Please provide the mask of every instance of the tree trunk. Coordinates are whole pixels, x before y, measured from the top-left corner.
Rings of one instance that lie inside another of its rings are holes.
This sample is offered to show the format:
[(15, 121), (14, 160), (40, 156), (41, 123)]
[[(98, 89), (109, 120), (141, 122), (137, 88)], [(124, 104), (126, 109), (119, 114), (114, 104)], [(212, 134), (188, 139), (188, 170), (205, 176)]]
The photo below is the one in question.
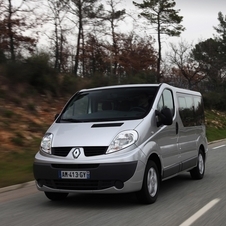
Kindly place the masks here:
[(56, 21), (55, 24), (55, 63), (54, 68), (58, 70), (59, 70), (59, 47), (58, 32), (58, 27)]
[(9, 38), (10, 42), (9, 45), (10, 43), (10, 48), (11, 60), (14, 61), (15, 61), (15, 54), (14, 41), (14, 37), (12, 29), (12, 5), (11, 0), (8, 0), (9, 4), (9, 9), (8, 20), (7, 27), (8, 25)]
[(79, 27), (78, 32), (77, 47), (75, 59), (74, 73), (76, 77), (78, 74), (79, 59), (80, 49), (81, 49), (80, 46), (81, 37), (83, 28), (82, 19), (82, 6), (83, 5), (79, 4)]
[(158, 33), (157, 31), (158, 35), (158, 52), (157, 67), (157, 73), (156, 82), (159, 83), (161, 82), (161, 59), (162, 61), (161, 57), (162, 59), (161, 54), (161, 42), (160, 27), (160, 18), (158, 18)]

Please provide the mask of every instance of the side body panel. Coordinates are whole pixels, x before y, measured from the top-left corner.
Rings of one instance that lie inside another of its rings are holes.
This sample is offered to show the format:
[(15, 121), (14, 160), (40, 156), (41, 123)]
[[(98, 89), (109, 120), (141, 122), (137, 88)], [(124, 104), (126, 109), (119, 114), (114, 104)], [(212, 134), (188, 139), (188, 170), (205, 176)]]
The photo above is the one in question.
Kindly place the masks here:
[[(172, 118), (172, 125), (163, 125), (159, 126), (155, 136), (154, 135), (153, 139), (157, 144), (160, 147), (159, 154), (161, 158), (162, 164), (162, 177), (165, 178), (170, 177), (175, 174), (179, 173), (180, 167), (180, 153), (178, 149), (178, 134), (176, 128), (176, 124), (177, 118), (175, 102), (174, 93), (172, 88), (167, 86), (161, 86), (161, 88), (157, 97), (155, 103), (153, 107), (158, 111), (161, 112), (162, 109), (167, 107), (171, 110)], [(156, 120), (155, 125), (156, 127), (158, 121), (158, 117), (156, 117)]]
[(188, 91), (183, 91), (179, 90), (176, 94), (177, 111), (178, 119), (177, 121), (178, 125), (178, 144), (179, 150), (181, 154), (181, 170), (185, 170), (194, 167), (197, 163), (197, 159), (201, 143), (205, 145), (206, 141), (205, 136), (203, 136), (205, 133), (204, 116), (204, 112), (202, 98), (200, 94), (196, 92)]

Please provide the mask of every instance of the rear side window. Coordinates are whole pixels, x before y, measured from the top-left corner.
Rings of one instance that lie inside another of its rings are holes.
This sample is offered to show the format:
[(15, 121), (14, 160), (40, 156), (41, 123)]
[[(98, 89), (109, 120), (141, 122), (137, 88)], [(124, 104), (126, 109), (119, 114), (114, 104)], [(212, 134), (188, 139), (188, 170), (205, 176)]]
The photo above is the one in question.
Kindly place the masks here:
[(177, 94), (177, 96), (179, 107), (179, 114), (181, 118), (182, 122), (185, 127), (201, 125), (204, 124), (204, 111), (203, 104), (201, 96), (195, 96), (187, 94)]
[(204, 107), (202, 98), (200, 97), (194, 97), (194, 109), (195, 117), (196, 125), (201, 125), (205, 123), (204, 111)]

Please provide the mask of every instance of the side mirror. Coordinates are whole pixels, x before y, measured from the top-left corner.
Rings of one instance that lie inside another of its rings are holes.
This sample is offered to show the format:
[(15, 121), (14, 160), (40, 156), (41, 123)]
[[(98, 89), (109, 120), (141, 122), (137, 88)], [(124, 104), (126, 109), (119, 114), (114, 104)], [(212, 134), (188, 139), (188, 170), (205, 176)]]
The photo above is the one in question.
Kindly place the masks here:
[(171, 111), (170, 109), (166, 107), (167, 108), (163, 108), (160, 113), (157, 109), (155, 112), (157, 117), (158, 115), (159, 121), (157, 123), (158, 128), (161, 125), (171, 125), (172, 123), (172, 116)]

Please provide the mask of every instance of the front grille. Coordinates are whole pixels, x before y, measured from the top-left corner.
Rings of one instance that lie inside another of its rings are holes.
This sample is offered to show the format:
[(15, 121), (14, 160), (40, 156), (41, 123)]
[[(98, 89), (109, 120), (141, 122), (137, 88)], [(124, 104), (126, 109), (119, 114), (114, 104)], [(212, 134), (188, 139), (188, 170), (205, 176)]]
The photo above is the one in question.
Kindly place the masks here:
[(46, 186), (50, 188), (56, 189), (73, 190), (100, 190), (109, 188), (115, 185), (115, 181), (109, 180), (99, 181), (101, 180), (75, 180), (67, 179), (63, 179), (61, 180), (42, 180), (37, 182), (40, 184)]
[[(102, 155), (106, 153), (108, 147), (96, 146), (94, 147), (83, 147), (85, 156), (89, 157), (93, 156)], [(51, 152), (52, 150), (52, 155), (63, 157), (66, 157), (69, 153), (73, 147), (52, 147)]]
[(90, 157), (88, 156), (93, 156), (102, 155), (106, 153), (108, 147), (84, 147), (84, 150), (85, 156)]
[(72, 148), (73, 147), (52, 147), (51, 151), (52, 153), (52, 155), (61, 156), (62, 157), (66, 157)]

